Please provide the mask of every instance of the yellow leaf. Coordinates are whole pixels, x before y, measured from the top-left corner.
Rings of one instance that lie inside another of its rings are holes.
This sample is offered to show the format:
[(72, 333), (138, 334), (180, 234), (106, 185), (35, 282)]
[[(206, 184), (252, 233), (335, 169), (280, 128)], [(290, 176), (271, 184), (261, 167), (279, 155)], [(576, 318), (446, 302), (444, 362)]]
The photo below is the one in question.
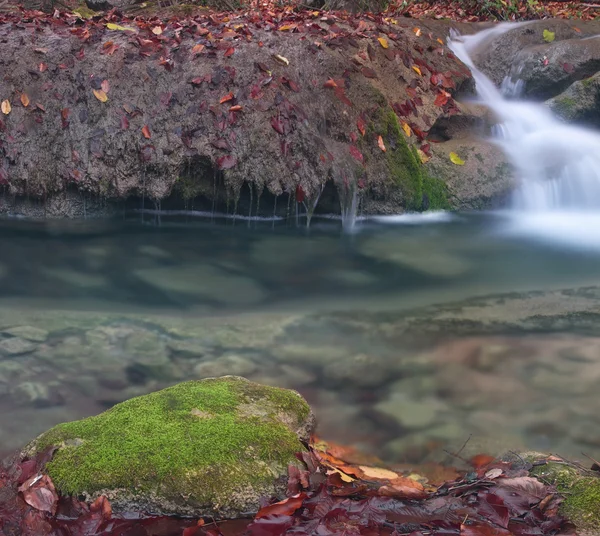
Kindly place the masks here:
[(444, 43), (442, 39), (438, 38), (437, 37), (437, 42), (438, 42), (442, 45), (444, 45)]
[(415, 27), (414, 26), (413, 31), (418, 38), (421, 34), (421, 29), (417, 27)]
[(382, 47), (382, 48), (387, 49), (388, 47), (388, 43), (386, 39), (382, 37), (381, 37), (377, 39)]
[(287, 66), (289, 65), (289, 60), (286, 58), (280, 55), (276, 54), (274, 54), (273, 57), (275, 60)]
[(417, 152), (419, 156), (421, 161), (423, 164), (427, 163), (430, 159), (430, 157), (425, 154), (425, 152), (420, 149), (417, 149)]
[(412, 66), (412, 68), (418, 75), (422, 76), (421, 70), (416, 66)]
[(342, 480), (343, 481), (348, 483), (352, 482), (356, 480), (357, 479), (353, 478), (340, 470), (330, 465), (331, 469), (327, 471), (328, 476), (329, 475), (335, 473), (339, 474)]
[(363, 472), (364, 476), (368, 478), (381, 479), (393, 479), (398, 478), (398, 474), (392, 471), (385, 469), (375, 467), (363, 466), (359, 466), (359, 469)]
[(279, 28), (279, 31), (288, 31), (293, 29), (296, 27), (293, 25), (284, 25)]
[(200, 54), (205, 47), (205, 45), (201, 44), (197, 44), (192, 48), (192, 52), (195, 54)]
[(94, 96), (101, 102), (107, 102), (108, 98), (108, 97), (104, 91), (100, 89), (101, 90), (93, 90)]
[(457, 165), (464, 165), (465, 163), (465, 161), (461, 158), (454, 152), (451, 152), (449, 155), (451, 162)]
[(114, 23), (107, 23), (106, 25), (107, 29), (112, 30), (124, 31), (128, 31), (137, 32), (134, 28), (122, 26)]
[(156, 35), (161, 35), (163, 32), (162, 28), (160, 26), (156, 26), (152, 28), (152, 33)]
[(8, 99), (1, 102), (0, 108), (3, 114), (7, 115), (11, 112), (11, 108), (12, 109), (9, 101)]
[(555, 37), (555, 33), (545, 29), (543, 32), (543, 40), (549, 43), (554, 41)]
[(26, 93), (22, 93), (20, 99), (23, 106), (25, 107), (29, 106), (30, 102), (29, 98)]
[(402, 128), (407, 136), (408, 137), (410, 137), (412, 133), (412, 131), (410, 127), (406, 122), (402, 122)]

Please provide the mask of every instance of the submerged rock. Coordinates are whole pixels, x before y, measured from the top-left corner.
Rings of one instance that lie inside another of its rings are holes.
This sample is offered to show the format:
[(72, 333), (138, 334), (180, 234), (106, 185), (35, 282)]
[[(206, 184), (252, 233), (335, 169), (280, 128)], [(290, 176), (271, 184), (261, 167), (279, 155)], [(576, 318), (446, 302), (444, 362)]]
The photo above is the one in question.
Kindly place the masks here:
[(185, 382), (170, 388), (126, 401), (97, 416), (56, 426), (29, 444), (22, 453), (23, 457), (31, 457), (49, 447), (59, 448), (45, 469), (61, 494), (85, 495), (88, 499), (106, 495), (115, 512), (133, 511), (169, 515), (213, 516), (217, 518), (234, 518), (258, 511), (260, 497), (286, 497), (288, 465), (301, 465), (295, 455), (304, 450), (314, 425), (314, 418), (309, 406), (297, 392), (253, 383), (241, 377), (225, 377)]

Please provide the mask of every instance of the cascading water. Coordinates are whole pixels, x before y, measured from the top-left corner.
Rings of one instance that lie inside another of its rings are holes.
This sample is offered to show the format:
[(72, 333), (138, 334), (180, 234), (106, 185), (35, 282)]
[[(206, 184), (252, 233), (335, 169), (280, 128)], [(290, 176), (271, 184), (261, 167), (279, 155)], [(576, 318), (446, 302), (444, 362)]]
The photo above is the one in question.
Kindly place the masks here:
[[(500, 90), (476, 67), (471, 59), (474, 51), (483, 43), (515, 27), (515, 23), (504, 23), (471, 36), (453, 35), (449, 45), (453, 52), (472, 70), (479, 99), (495, 113), (500, 122), (495, 131), (495, 137), (515, 167), (521, 185), (513, 195), (512, 210), (538, 214), (538, 218), (543, 214), (568, 221), (573, 221), (572, 216), (580, 213), (600, 218), (600, 135), (586, 129), (566, 124), (554, 117), (546, 105), (515, 100), (522, 86), (518, 81), (508, 79)], [(513, 75), (519, 72), (518, 64), (513, 70)]]

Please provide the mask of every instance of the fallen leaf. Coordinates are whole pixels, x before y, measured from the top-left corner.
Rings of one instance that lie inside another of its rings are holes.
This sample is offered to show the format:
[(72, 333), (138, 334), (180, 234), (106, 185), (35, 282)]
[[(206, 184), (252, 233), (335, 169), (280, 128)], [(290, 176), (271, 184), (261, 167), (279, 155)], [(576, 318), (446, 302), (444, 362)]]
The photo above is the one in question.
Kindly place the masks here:
[(378, 145), (381, 150), (381, 151), (386, 152), (386, 148), (382, 137), (380, 134), (378, 137)]
[(419, 67), (414, 65), (413, 64), (412, 69), (420, 76), (422, 76), (422, 73)]
[(218, 169), (222, 170), (229, 169), (233, 167), (237, 164), (237, 160), (234, 156), (230, 155), (224, 155), (224, 156), (217, 158), (217, 165)]
[(417, 149), (417, 152), (421, 161), (423, 164), (427, 163), (430, 159), (431, 157), (426, 154), (423, 150), (419, 149)]
[(152, 33), (155, 35), (160, 35), (164, 32), (163, 31), (161, 26), (156, 26), (152, 28)]
[(243, 106), (239, 105), (234, 105), (229, 108), (229, 112), (234, 112), (241, 111), (243, 110)]
[(231, 47), (229, 47), (224, 54), (224, 57), (229, 57), (233, 55), (235, 51), (235, 48)]
[(36, 48), (35, 47), (34, 52), (41, 54), (45, 54), (49, 51), (48, 50), (47, 48)]
[(378, 77), (376, 72), (372, 69), (368, 67), (363, 67), (361, 70), (362, 74), (367, 78), (373, 79), (377, 79)]
[(199, 54), (204, 50), (205, 46), (206, 45), (201, 44), (197, 44), (192, 48), (192, 52), (197, 55), (198, 54)]
[(491, 480), (496, 478), (502, 475), (503, 474), (503, 470), (499, 468), (495, 468), (486, 472), (484, 476), (486, 478)]
[(362, 136), (364, 136), (366, 132), (366, 124), (363, 118), (361, 117), (360, 116), (357, 120), (357, 127)]
[(108, 93), (110, 89), (110, 83), (106, 79), (101, 82), (101, 89), (106, 93)]
[(444, 41), (442, 39), (438, 38), (437, 37), (437, 42), (441, 44), (442, 45), (444, 45)]
[(362, 154), (355, 145), (350, 145), (349, 151), (352, 156), (361, 163), (365, 162), (364, 161), (364, 158)]
[(45, 72), (47, 69), (47, 64), (42, 62), (42, 63), (39, 64), (39, 71), (41, 72)]
[(8, 115), (11, 111), (12, 108), (10, 103), (8, 99), (5, 100), (1, 102), (0, 108), (3, 114)]
[(284, 65), (288, 66), (290, 62), (289, 61), (288, 59), (278, 54), (273, 54), (273, 56), (272, 56), (275, 60)]
[(415, 27), (414, 26), (413, 31), (417, 37), (421, 36), (421, 29), (417, 27)]
[(114, 23), (107, 23), (106, 25), (107, 29), (115, 31), (130, 31), (136, 33), (137, 33), (137, 30), (133, 28), (129, 27), (122, 26)]
[(378, 488), (378, 493), (383, 496), (396, 498), (399, 499), (422, 499), (428, 496), (427, 492), (422, 489), (415, 488), (415, 487), (400, 485), (385, 485)]
[(555, 38), (555, 33), (545, 29), (543, 32), (543, 40), (549, 43), (553, 42)]
[(513, 536), (513, 533), (505, 529), (498, 527), (494, 527), (490, 525), (486, 524), (480, 524), (478, 523), (466, 524), (466, 522), (460, 526), (460, 536)]
[(46, 111), (45, 107), (41, 104), (40, 103), (36, 103), (36, 108), (45, 113)]
[(296, 186), (296, 193), (295, 191), (296, 198), (296, 202), (298, 203), (302, 203), (305, 199), (306, 195), (301, 185)]
[(325, 88), (335, 88), (337, 87), (337, 83), (331, 78), (327, 80), (323, 86)]
[(293, 514), (301, 507), (303, 502), (306, 497), (306, 493), (300, 493), (282, 501), (264, 507), (259, 510), (255, 517), (257, 519), (272, 515), (279, 516), (289, 516)]
[(142, 133), (143, 135), (146, 139), (150, 139), (151, 137), (151, 133), (149, 128), (146, 124), (142, 129)]
[(385, 38), (381, 37), (379, 37), (378, 40), (382, 48), (387, 49), (388, 49), (388, 42)]
[(219, 102), (222, 104), (233, 100), (234, 96), (232, 92), (229, 93), (221, 98)]
[(101, 102), (107, 102), (108, 98), (106, 94), (102, 89), (98, 90), (94, 89), (93, 92), (94, 96)]
[(465, 163), (465, 161), (459, 157), (457, 153), (453, 152), (450, 152), (449, 157), (452, 163), (456, 164), (457, 165), (464, 165)]
[(388, 480), (398, 478), (398, 474), (392, 471), (386, 469), (374, 467), (364, 466), (359, 466), (359, 468), (363, 473), (365, 477), (377, 479), (386, 479)]
[(24, 107), (28, 107), (30, 103), (29, 97), (28, 97), (26, 93), (22, 93), (20, 97), (20, 100), (22, 104)]
[(294, 29), (298, 26), (294, 25), (284, 25), (280, 27), (279, 26), (279, 31), (289, 31)]
[(563, 65), (563, 69), (566, 73), (571, 74), (573, 74), (575, 70), (574, 66), (572, 64), (568, 63), (564, 63)]
[(21, 485), (17, 490), (23, 494), (24, 501), (37, 510), (48, 512), (54, 515), (58, 502), (58, 496), (51, 480), (47, 475), (40, 475), (38, 474), (30, 478)]
[(403, 121), (401, 125), (403, 130), (405, 133), (407, 137), (410, 137), (412, 133), (411, 127), (407, 123)]

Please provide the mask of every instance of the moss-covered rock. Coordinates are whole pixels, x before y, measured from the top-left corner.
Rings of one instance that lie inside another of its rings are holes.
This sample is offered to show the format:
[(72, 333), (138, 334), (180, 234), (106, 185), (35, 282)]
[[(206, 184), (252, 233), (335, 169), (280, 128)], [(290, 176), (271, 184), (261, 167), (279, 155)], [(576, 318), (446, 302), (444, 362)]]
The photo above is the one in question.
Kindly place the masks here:
[(131, 510), (171, 515), (208, 515), (220, 518), (232, 518), (256, 511), (263, 496), (284, 498), (288, 465), (299, 463), (295, 455), (303, 450), (313, 428), (314, 418), (308, 404), (294, 391), (260, 385), (239, 377), (226, 377), (186, 382), (160, 391), (126, 401), (97, 416), (56, 426), (33, 441), (23, 452), (23, 457), (30, 457), (51, 446), (59, 447), (45, 469), (61, 493), (86, 496), (92, 498), (106, 494), (116, 512)]
[(544, 482), (555, 485), (564, 498), (564, 502), (560, 505), (560, 513), (574, 523), (580, 533), (590, 533), (597, 534), (600, 529), (600, 478), (592, 472), (586, 472), (579, 467), (566, 461), (560, 461), (554, 458), (550, 460), (541, 454), (533, 453), (528, 453), (527, 460), (534, 464), (531, 473)]

